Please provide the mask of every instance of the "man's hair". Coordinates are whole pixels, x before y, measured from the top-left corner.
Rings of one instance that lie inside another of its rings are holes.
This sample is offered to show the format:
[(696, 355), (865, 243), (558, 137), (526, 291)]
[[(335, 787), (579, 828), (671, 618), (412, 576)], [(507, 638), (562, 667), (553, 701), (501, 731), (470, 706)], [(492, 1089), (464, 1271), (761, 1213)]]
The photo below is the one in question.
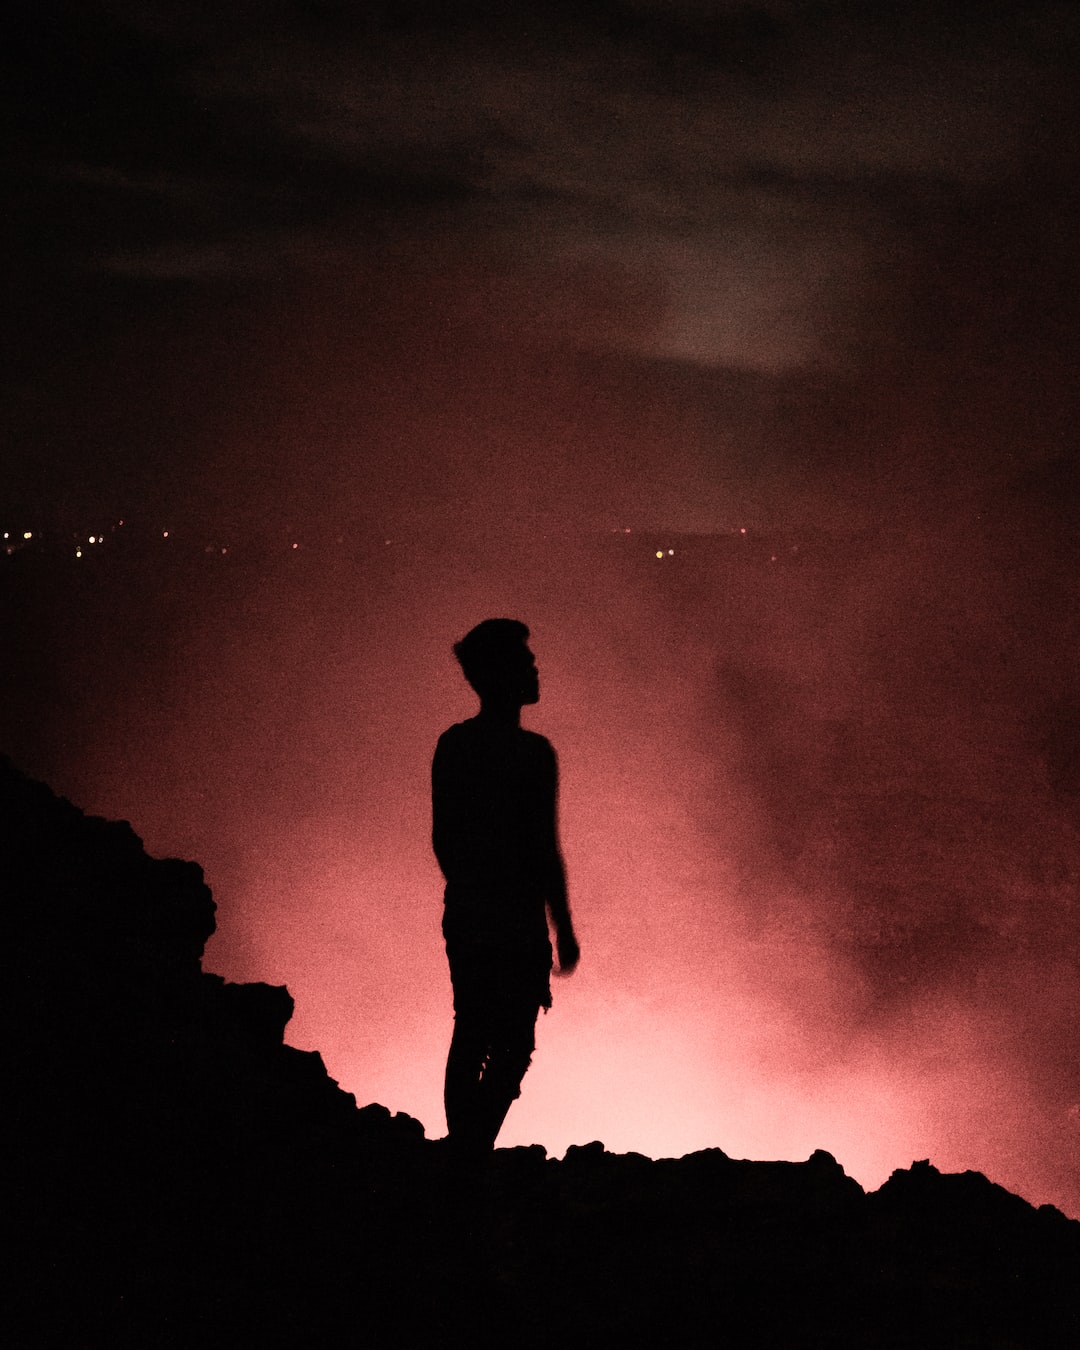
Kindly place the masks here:
[(519, 650), (529, 637), (530, 631), (523, 622), (505, 618), (491, 618), (483, 621), (468, 632), (452, 649), (469, 684), (479, 693), (505, 668), (507, 657)]

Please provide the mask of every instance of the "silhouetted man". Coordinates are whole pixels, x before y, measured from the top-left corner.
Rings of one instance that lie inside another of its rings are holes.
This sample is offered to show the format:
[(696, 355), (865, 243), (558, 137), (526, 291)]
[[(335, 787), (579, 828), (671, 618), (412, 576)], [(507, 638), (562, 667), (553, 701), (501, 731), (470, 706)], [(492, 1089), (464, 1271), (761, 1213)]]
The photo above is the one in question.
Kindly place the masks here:
[(540, 1008), (550, 1008), (552, 956), (547, 919), (550, 914), (556, 938), (560, 974), (569, 974), (580, 959), (568, 906), (565, 876), (557, 835), (557, 761), (549, 741), (520, 727), (521, 707), (539, 701), (538, 673), (524, 624), (508, 619), (487, 619), (453, 647), (466, 678), (481, 700), (477, 716), (449, 728), (439, 739), (432, 766), (434, 850), (446, 880), (443, 926), (453, 989), (455, 1025), (446, 1068), (445, 1105), (449, 1139), (465, 1154), (490, 1152), (530, 1062), (535, 1045), (535, 1021)]

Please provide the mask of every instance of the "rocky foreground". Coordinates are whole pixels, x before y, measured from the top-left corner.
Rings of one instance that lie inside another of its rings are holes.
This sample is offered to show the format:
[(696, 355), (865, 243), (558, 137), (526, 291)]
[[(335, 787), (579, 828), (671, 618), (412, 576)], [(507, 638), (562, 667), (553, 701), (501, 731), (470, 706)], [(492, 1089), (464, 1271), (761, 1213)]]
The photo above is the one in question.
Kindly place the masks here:
[(0, 759), (0, 883), (4, 903), (8, 1144), (7, 1232), (15, 1247), (3, 1326), (7, 1345), (80, 1347), (549, 1346), (995, 1347), (1001, 1349), (1080, 1346), (1080, 1225), (1048, 1205), (1037, 1210), (975, 1172), (947, 1176), (921, 1161), (869, 1195), (824, 1151), (798, 1163), (738, 1161), (715, 1149), (671, 1161), (608, 1153), (596, 1142), (549, 1161), (540, 1147), (498, 1151), (485, 1170), (463, 1172), (413, 1119), (373, 1105), (361, 1108), (329, 1078), (319, 1056), (283, 1045), (293, 1002), (285, 988), (230, 984), (200, 968), (216, 907), (195, 863), (149, 858), (129, 825), (87, 816)]

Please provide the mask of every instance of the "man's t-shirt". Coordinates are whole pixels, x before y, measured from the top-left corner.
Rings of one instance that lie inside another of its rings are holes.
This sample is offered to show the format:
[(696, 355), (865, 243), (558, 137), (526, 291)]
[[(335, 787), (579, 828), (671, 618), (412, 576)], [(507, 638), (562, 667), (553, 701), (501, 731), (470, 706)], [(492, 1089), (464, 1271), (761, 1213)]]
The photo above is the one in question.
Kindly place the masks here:
[(553, 859), (557, 857), (556, 822), (557, 766), (554, 750), (545, 737), (518, 727), (497, 727), (476, 718), (452, 726), (439, 738), (432, 767), (434, 849), (446, 878), (444, 929), (452, 964), (456, 950), (490, 949), (504, 954), (551, 958), (545, 906)]

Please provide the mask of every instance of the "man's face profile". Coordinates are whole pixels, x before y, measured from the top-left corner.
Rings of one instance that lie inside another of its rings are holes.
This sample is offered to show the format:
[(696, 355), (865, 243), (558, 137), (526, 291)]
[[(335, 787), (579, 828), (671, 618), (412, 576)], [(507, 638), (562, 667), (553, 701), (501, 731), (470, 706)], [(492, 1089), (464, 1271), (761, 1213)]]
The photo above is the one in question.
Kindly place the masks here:
[(492, 652), (486, 668), (477, 680), (477, 687), (482, 696), (504, 702), (524, 705), (537, 703), (539, 699), (539, 677), (534, 655), (524, 641), (519, 644), (505, 645), (497, 654)]
[(540, 693), (538, 668), (533, 653), (526, 645), (523, 649), (523, 655), (527, 663), (524, 672), (523, 690), (524, 694), (523, 702), (527, 704), (534, 704), (538, 702)]
[(520, 647), (509, 651), (505, 671), (505, 691), (520, 699), (522, 705), (534, 704), (539, 701), (539, 675), (534, 655), (526, 644), (522, 643)]

